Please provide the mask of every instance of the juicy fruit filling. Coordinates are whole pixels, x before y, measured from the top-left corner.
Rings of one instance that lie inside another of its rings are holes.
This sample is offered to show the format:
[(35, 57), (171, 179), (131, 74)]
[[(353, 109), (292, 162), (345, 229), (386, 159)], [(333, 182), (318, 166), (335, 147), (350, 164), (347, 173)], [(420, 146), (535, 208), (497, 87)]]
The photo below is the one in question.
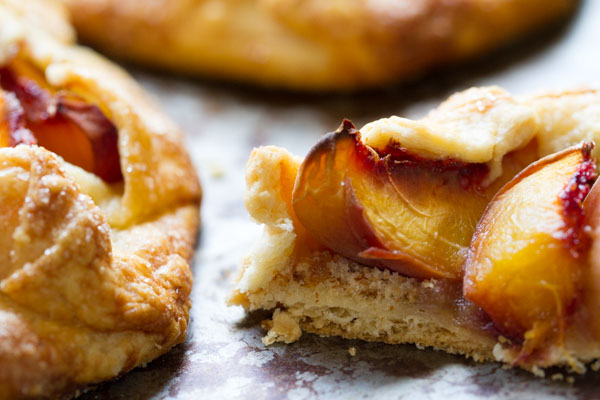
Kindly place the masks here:
[(68, 91), (55, 91), (45, 83), (42, 76), (31, 68), (18, 63), (0, 67), (0, 83), (4, 113), (2, 133), (0, 139), (0, 146), (15, 146), (19, 144), (37, 144), (59, 155), (69, 162), (97, 175), (108, 183), (119, 182), (123, 180), (118, 149), (118, 133), (116, 127), (97, 105), (91, 104), (80, 96)]
[(489, 186), (481, 185), (488, 171), (486, 164), (470, 164), (451, 159), (433, 160), (420, 157), (397, 145), (388, 147), (386, 151), (378, 152), (361, 142), (360, 134), (349, 121), (344, 121), (339, 130), (326, 136), (312, 149), (301, 166), (294, 188), (292, 201), (295, 214), (303, 226), (324, 245), (347, 257), (367, 265), (389, 269), (418, 278), (444, 278), (458, 280), (462, 279), (462, 268), (475, 227), (486, 206), (496, 191), (519, 171), (535, 159), (535, 151), (529, 148), (509, 154), (502, 175)]
[(516, 362), (524, 362), (549, 344), (563, 345), (566, 328), (581, 299), (583, 283), (582, 278), (587, 266), (587, 253), (589, 249), (589, 238), (584, 226), (583, 201), (596, 177), (595, 165), (589, 158), (591, 145), (581, 145), (545, 158), (531, 165), (500, 191), (491, 202), (478, 225), (465, 266), (464, 289), (465, 297), (480, 306), (492, 319), (496, 328), (503, 334), (521, 345), (521, 351)]
[(567, 327), (582, 302), (594, 303), (598, 289), (586, 293), (583, 276), (587, 274), (591, 240), (583, 204), (596, 178), (596, 165), (590, 156), (593, 143), (581, 144), (537, 161), (537, 142), (534, 138), (524, 147), (506, 154), (502, 161), (502, 174), (486, 186), (485, 181), (489, 170), (485, 164), (466, 163), (452, 159), (426, 159), (395, 143), (377, 150), (363, 143), (359, 132), (347, 119), (336, 132), (326, 135), (311, 150), (300, 167), (292, 195), (293, 210), (300, 224), (322, 244), (334, 251), (367, 266), (389, 269), (411, 277), (443, 279), (463, 283), (464, 299), (477, 305), (491, 318), (498, 333), (510, 339), (519, 349), (515, 364), (551, 358), (540, 349), (562, 348)]

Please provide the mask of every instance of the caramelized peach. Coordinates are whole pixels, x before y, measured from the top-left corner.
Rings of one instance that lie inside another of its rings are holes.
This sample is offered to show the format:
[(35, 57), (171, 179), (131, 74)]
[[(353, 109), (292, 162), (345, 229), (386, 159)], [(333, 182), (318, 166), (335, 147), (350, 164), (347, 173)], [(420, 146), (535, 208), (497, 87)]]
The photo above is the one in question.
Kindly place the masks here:
[(10, 144), (10, 133), (8, 121), (6, 117), (6, 109), (5, 94), (0, 91), (0, 110), (2, 110), (4, 115), (0, 114), (0, 147), (8, 147)]
[(596, 176), (594, 163), (590, 158), (590, 152), (593, 146), (589, 143), (573, 147), (542, 159), (526, 168), (498, 192), (487, 208), (477, 227), (465, 265), (464, 292), (465, 297), (481, 307), (492, 319), (496, 328), (503, 334), (523, 343), (520, 360), (529, 355), (549, 340), (561, 342), (570, 312), (578, 298), (581, 287), (581, 277), (585, 267), (589, 241), (584, 228), (583, 201)]
[(67, 161), (88, 171), (94, 171), (94, 157), (91, 144), (85, 133), (74, 124), (63, 118), (53, 118), (40, 123), (30, 125), (38, 144), (55, 153), (60, 155)]
[(589, 255), (589, 266), (585, 274), (584, 297), (584, 303), (587, 309), (591, 311), (587, 313), (590, 321), (589, 325), (596, 338), (600, 338), (600, 314), (595, 310), (600, 310), (600, 179), (598, 179), (590, 191), (584, 202), (585, 220), (585, 225), (590, 227), (592, 242)]
[(5, 118), (9, 135), (9, 146), (21, 143), (31, 144), (36, 143), (60, 155), (67, 161), (95, 174), (110, 183), (122, 180), (118, 147), (118, 134), (116, 128), (97, 106), (88, 103), (81, 98), (60, 93), (56, 94), (51, 93), (39, 73), (21, 62), (11, 66), (24, 74), (17, 76), (11, 68), (7, 67), (0, 68), (0, 83), (5, 92), (4, 98), (11, 107), (5, 108)]
[(534, 142), (527, 148), (507, 156), (503, 176), (486, 189), (479, 186), (488, 170), (484, 164), (467, 164), (452, 160), (430, 160), (419, 158), (400, 148), (391, 149), (384, 157), (361, 142), (359, 133), (349, 121), (344, 121), (339, 130), (324, 137), (310, 152), (300, 168), (293, 192), (293, 207), (299, 221), (322, 244), (347, 257), (367, 265), (394, 270), (406, 275), (421, 278), (438, 278), (461, 279), (461, 269), (474, 229), (488, 202), (500, 186), (533, 160), (535, 156)]
[(38, 141), (40, 145), (62, 156), (66, 160), (87, 170), (94, 173), (109, 183), (121, 181), (122, 179), (118, 149), (118, 135), (116, 127), (101, 111), (97, 106), (89, 104), (79, 98), (73, 97), (68, 97), (59, 94), (56, 98), (56, 114), (37, 124), (31, 124), (30, 127)]

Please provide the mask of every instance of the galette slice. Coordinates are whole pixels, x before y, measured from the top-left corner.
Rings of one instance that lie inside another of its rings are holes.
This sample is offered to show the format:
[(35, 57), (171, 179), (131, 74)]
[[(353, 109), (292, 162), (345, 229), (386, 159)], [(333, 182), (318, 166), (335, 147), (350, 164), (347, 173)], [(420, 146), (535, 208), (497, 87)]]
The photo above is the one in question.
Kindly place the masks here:
[(600, 94), (592, 89), (514, 98), (498, 87), (475, 88), (456, 94), (419, 121), (395, 117), (375, 121), (358, 130), (346, 120), (337, 131), (324, 136), (302, 160), (277, 147), (255, 148), (246, 167), (246, 206), (252, 217), (264, 226), (264, 233), (244, 262), (230, 302), (252, 310), (273, 310), (273, 319), (265, 322), (265, 343), (297, 341), (303, 331), (391, 343), (410, 343), (465, 355), (479, 361), (496, 360), (537, 371), (551, 365), (566, 365), (579, 372), (600, 355), (593, 308), (599, 294), (594, 283), (595, 213), (597, 204), (591, 188), (596, 178), (595, 141), (600, 138), (600, 126), (589, 121), (599, 121)]

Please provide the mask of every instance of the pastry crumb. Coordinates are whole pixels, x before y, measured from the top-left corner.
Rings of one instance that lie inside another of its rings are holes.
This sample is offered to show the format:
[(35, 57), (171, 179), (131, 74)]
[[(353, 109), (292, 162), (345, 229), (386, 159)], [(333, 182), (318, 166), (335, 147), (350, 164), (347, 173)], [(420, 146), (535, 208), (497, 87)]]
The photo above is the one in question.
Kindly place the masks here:
[(421, 285), (423, 288), (427, 288), (431, 289), (435, 288), (435, 285), (433, 281), (431, 280), (424, 280), (421, 284)]
[(350, 347), (348, 350), (348, 354), (349, 352), (350, 356), (354, 357), (356, 355), (357, 351), (355, 347)]
[[(538, 377), (543, 378), (545, 377), (545, 371), (541, 368), (537, 366), (534, 365), (531, 369), (531, 371), (534, 375)], [(567, 378), (567, 382), (569, 379), (570, 378)]]
[(261, 325), (264, 329), (268, 329), (267, 335), (262, 338), (262, 342), (266, 347), (276, 342), (283, 342), (289, 344), (299, 339), (302, 333), (300, 326), (288, 313), (279, 309), (276, 309), (271, 320), (263, 321)]
[(570, 376), (566, 378), (566, 382), (570, 384), (572, 384), (576, 381), (575, 380), (572, 376)]
[[(495, 360), (500, 362), (504, 361), (504, 352), (501, 343), (496, 343), (493, 348), (492, 352), (495, 359)], [(500, 339), (499, 337), (499, 341), (501, 341)]]
[(560, 381), (564, 380), (564, 375), (561, 373), (556, 373), (552, 375), (551, 378), (554, 381)]

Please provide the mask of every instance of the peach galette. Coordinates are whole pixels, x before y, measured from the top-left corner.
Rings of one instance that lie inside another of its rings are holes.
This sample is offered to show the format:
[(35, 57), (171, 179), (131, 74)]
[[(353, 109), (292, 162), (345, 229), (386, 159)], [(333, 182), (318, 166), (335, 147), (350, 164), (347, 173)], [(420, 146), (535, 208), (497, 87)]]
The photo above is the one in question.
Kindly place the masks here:
[(252, 217), (264, 226), (264, 234), (245, 260), (230, 302), (251, 309), (274, 310), (272, 320), (265, 321), (265, 344), (296, 341), (303, 331), (392, 343), (413, 343), (464, 355), (480, 361), (496, 360), (542, 373), (544, 367), (562, 365), (580, 373), (600, 355), (600, 318), (595, 310), (600, 302), (600, 241), (596, 240), (600, 222), (600, 185), (596, 184), (595, 141), (600, 139), (600, 91), (584, 90), (514, 98), (498, 87), (473, 88), (453, 96), (419, 121), (393, 117), (372, 122), (358, 130), (346, 119), (337, 131), (324, 136), (302, 161), (279, 147), (256, 148), (248, 161), (246, 205)]
[(346, 90), (385, 85), (396, 81), (410, 79), (440, 65), (469, 59), (504, 45), (563, 18), (578, 5), (576, 0), (412, 0), (408, 1), (356, 0), (153, 0), (61, 0), (69, 6), (79, 36), (102, 51), (124, 59), (183, 73), (297, 90)]
[(73, 46), (71, 29), (64, 21), (64, 13), (49, 1), (0, 1), (0, 398), (56, 397), (118, 375), (153, 359), (186, 338), (192, 278), (189, 265), (198, 226), (198, 209), (201, 193), (196, 174), (183, 147), (179, 130), (149, 102), (144, 93), (124, 72), (87, 50)]

